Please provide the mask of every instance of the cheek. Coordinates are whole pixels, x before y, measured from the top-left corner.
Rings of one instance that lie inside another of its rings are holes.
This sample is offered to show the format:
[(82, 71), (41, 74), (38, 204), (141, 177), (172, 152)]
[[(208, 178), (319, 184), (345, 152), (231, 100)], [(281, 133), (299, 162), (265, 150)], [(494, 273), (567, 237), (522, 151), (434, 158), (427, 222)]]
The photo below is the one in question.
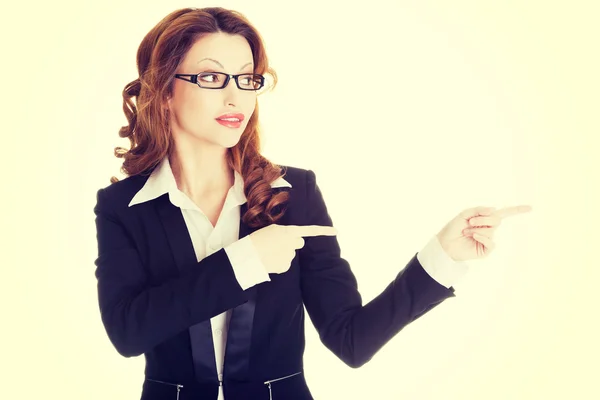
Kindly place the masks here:
[(256, 96), (248, 96), (248, 98), (244, 99), (243, 100), (243, 104), (241, 104), (241, 108), (246, 116), (246, 121), (248, 121), (252, 115), (255, 109), (256, 105)]
[(186, 121), (186, 123), (195, 125), (204, 123), (208, 120), (212, 119), (217, 112), (218, 101), (212, 93), (203, 92), (197, 93), (190, 93), (186, 96), (182, 96), (178, 100), (177, 106), (178, 108), (178, 115), (180, 119)]

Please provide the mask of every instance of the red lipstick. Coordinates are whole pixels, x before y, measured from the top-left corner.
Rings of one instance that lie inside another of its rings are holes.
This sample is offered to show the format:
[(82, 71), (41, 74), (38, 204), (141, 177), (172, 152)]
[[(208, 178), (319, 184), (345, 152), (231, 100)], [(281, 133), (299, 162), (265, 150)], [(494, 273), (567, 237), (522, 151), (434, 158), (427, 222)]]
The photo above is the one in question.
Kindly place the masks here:
[(244, 115), (240, 113), (228, 113), (220, 116), (216, 118), (216, 121), (220, 124), (227, 127), (236, 128), (240, 128), (241, 124), (244, 119)]

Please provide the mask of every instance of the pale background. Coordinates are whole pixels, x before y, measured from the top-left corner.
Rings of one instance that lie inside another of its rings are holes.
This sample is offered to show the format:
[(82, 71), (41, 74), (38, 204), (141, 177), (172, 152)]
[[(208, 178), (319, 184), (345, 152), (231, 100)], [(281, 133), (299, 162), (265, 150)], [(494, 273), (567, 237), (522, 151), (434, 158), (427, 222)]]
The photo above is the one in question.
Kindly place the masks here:
[[(457, 286), (456, 296), (402, 331), (370, 363), (357, 370), (350, 369), (325, 349), (307, 320), (306, 377), (316, 399), (599, 399), (598, 378), (598, 247), (598, 137), (600, 12), (596, 1), (371, 1), (351, 4), (347, 1), (225, 1), (221, 2), (135, 1), (58, 1), (3, 7), (2, 42), (2, 141), (3, 195), (1, 364), (2, 398), (43, 399), (137, 399), (143, 378), (143, 358), (123, 359), (109, 343), (99, 316), (93, 263), (97, 251), (93, 210), (97, 190), (109, 184), (109, 176), (119, 174), (120, 161), (112, 156), (113, 147), (126, 144), (116, 133), (125, 122), (120, 97), (124, 85), (136, 77), (135, 53), (143, 36), (164, 16), (179, 7), (219, 5), (243, 11), (259, 29), (281, 81), (275, 91), (260, 98), (265, 135), (264, 153), (276, 162), (315, 170), (339, 236), (343, 255), (354, 269), (365, 303), (378, 294), (432, 235), (464, 208), (480, 205), (503, 206), (531, 204), (534, 212), (506, 220), (496, 234), (497, 249), (486, 260), (473, 262), (470, 274)], [(310, 88), (299, 76), (315, 76)]]

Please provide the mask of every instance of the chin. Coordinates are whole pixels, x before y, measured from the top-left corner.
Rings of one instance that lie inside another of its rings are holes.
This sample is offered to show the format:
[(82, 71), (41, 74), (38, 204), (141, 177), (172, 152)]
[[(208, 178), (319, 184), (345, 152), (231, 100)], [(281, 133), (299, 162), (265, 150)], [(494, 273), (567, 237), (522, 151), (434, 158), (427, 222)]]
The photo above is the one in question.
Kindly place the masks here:
[(237, 135), (228, 135), (227, 139), (223, 138), (220, 138), (223, 140), (219, 140), (218, 143), (221, 146), (225, 148), (231, 148), (235, 146), (239, 143), (241, 136), (241, 134)]
[(194, 138), (194, 142), (199, 143), (203, 143), (204, 145), (213, 146), (224, 148), (229, 148), (233, 147), (239, 143), (243, 130), (240, 126), (239, 132), (235, 132), (230, 130), (229, 132), (225, 131), (226, 132), (221, 131), (213, 132), (209, 135), (202, 135), (191, 133), (190, 136)]
[(239, 142), (239, 141), (234, 142), (236, 143), (230, 142), (231, 143), (222, 144), (222, 147), (228, 149), (235, 147)]

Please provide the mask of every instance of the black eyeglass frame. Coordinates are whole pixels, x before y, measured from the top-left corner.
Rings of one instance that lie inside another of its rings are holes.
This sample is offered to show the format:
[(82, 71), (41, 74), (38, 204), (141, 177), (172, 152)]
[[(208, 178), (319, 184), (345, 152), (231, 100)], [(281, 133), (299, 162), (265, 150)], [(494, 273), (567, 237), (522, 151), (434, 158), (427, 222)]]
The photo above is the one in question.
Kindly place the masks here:
[[(265, 78), (263, 75), (254, 73), (246, 73), (234, 75), (220, 72), (202, 72), (197, 74), (175, 74), (174, 77), (194, 84), (203, 89), (212, 89), (210, 90), (221, 89), (227, 87), (231, 78), (233, 78), (236, 83), (236, 85), (240, 90), (249, 91), (257, 91), (264, 87)], [(225, 80), (222, 87), (215, 87), (213, 88), (199, 85), (201, 84), (197, 81), (200, 74), (216, 74), (220, 75), (225, 76)], [(238, 78), (247, 75), (252, 75), (260, 77), (260, 85), (257, 89), (252, 89), (242, 88), (239, 83)]]

